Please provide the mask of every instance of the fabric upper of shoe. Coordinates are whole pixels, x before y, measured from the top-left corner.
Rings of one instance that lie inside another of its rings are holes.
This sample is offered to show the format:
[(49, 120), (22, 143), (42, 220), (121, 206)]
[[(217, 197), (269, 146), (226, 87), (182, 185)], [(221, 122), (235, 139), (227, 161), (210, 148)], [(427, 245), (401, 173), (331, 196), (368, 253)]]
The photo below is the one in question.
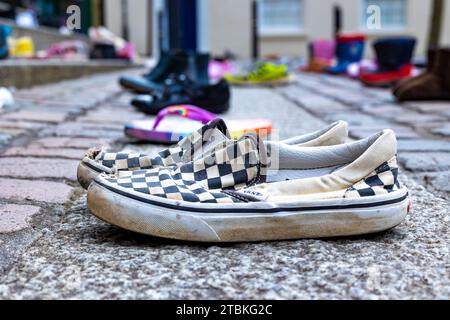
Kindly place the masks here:
[(338, 121), (322, 129), (309, 133), (299, 136), (280, 141), (287, 145), (291, 145), (299, 147), (310, 147), (331, 146), (345, 143), (348, 138), (348, 123), (344, 121)]
[(153, 82), (164, 82), (170, 74), (181, 74), (185, 72), (188, 68), (189, 59), (189, 55), (185, 53), (181, 52), (169, 52), (162, 54), (160, 60), (155, 68), (151, 72), (146, 75), (144, 75), (144, 79)]
[(348, 66), (352, 63), (361, 61), (362, 60), (365, 47), (365, 36), (356, 34), (358, 35), (347, 35), (339, 36), (337, 42), (336, 52), (337, 62), (336, 66), (330, 67), (325, 70), (334, 74), (338, 74), (347, 72)]
[[(229, 141), (215, 148), (207, 156), (175, 168), (160, 168), (124, 173), (114, 177), (101, 176), (95, 180), (101, 184), (103, 180), (113, 188), (128, 192), (180, 201), (204, 203), (227, 203), (264, 201), (276, 203), (294, 201), (302, 199), (328, 199), (365, 197), (388, 194), (401, 188), (398, 179), (398, 168), (396, 160), (396, 136), (390, 129), (386, 131), (363, 140), (343, 145), (328, 147), (305, 148), (293, 155), (281, 150), (288, 147), (282, 144), (260, 144), (253, 136), (247, 136), (238, 141)], [(277, 149), (280, 158), (277, 162), (278, 168), (272, 168), (274, 154), (273, 149)], [(287, 171), (291, 179), (286, 179), (282, 171)], [(295, 170), (300, 174), (292, 174)], [(280, 172), (270, 172), (276, 169)]]
[(321, 40), (316, 40), (311, 43), (312, 53), (313, 60), (314, 59), (318, 59), (324, 61), (331, 61), (334, 57), (334, 55), (336, 51), (336, 42), (333, 40), (329, 40), (319, 39)]
[[(302, 173), (305, 177), (290, 179), (283, 181), (263, 183), (250, 188), (233, 192), (242, 199), (249, 195), (249, 201), (255, 201), (254, 194), (258, 195), (257, 201), (286, 202), (304, 199), (314, 200), (319, 199), (329, 199), (363, 197), (387, 194), (397, 190), (401, 187), (398, 181), (398, 167), (396, 157), (397, 146), (395, 135), (392, 130), (386, 130), (378, 134), (363, 140), (343, 145), (323, 148), (304, 149), (302, 171), (308, 170), (307, 166), (318, 171), (308, 176)], [(329, 171), (317, 170), (318, 168), (327, 169)]]
[(339, 44), (338, 47), (338, 58), (340, 61), (351, 62), (349, 63), (355, 62), (359, 62), (361, 59), (363, 54), (364, 46), (364, 42), (348, 42), (350, 43)]
[(260, 144), (255, 136), (249, 135), (237, 141), (225, 141), (221, 144), (216, 146), (210, 151), (203, 158), (189, 162), (178, 167), (165, 167), (121, 173), (115, 176), (97, 178), (99, 182), (103, 179), (115, 186), (127, 191), (160, 197), (173, 200), (204, 203), (226, 203), (241, 202), (236, 198), (232, 198), (219, 190), (224, 189), (239, 189), (265, 181), (262, 174), (263, 156), (266, 152), (258, 148), (265, 148)]
[(209, 82), (208, 74), (209, 54), (203, 53), (193, 53), (191, 54), (181, 52), (177, 53), (163, 53), (160, 60), (155, 68), (150, 73), (146, 74), (142, 77), (132, 77), (124, 76), (120, 78), (120, 82), (124, 87), (132, 89), (138, 87), (140, 91), (152, 93), (156, 91), (162, 91), (167, 90), (171, 92), (179, 92), (181, 88), (179, 84), (173, 82), (173, 78), (186, 74), (191, 79), (193, 79), (200, 84), (205, 85)]
[(154, 157), (147, 155), (132, 153), (116, 153), (100, 152), (95, 155), (95, 161), (100, 165), (110, 169), (115, 168), (116, 171), (129, 171), (147, 169), (151, 168), (177, 165), (194, 159), (216, 145), (229, 140), (228, 131), (225, 122), (220, 119), (215, 119), (195, 132), (191, 135), (185, 138), (173, 147), (163, 150)]

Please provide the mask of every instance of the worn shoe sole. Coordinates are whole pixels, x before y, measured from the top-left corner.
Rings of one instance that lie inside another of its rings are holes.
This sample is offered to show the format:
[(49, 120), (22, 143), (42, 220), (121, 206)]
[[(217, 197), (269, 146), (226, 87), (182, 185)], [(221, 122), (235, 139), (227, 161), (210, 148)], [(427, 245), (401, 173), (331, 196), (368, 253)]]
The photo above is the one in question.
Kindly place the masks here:
[(203, 242), (242, 242), (334, 237), (368, 234), (391, 229), (402, 222), (409, 211), (411, 203), (406, 188), (386, 195), (367, 198), (308, 201), (280, 205), (267, 203), (249, 203), (228, 205), (184, 203), (145, 195), (141, 196), (137, 192), (126, 195), (118, 190), (95, 180), (90, 186), (88, 194), (88, 206), (92, 213), (102, 220), (118, 227), (143, 234), (172, 239)]
[(93, 161), (89, 159), (84, 159), (79, 163), (77, 170), (77, 179), (79, 183), (83, 188), (87, 190), (92, 182), (96, 177), (102, 173), (111, 173), (111, 169), (103, 166), (99, 167), (100, 166)]

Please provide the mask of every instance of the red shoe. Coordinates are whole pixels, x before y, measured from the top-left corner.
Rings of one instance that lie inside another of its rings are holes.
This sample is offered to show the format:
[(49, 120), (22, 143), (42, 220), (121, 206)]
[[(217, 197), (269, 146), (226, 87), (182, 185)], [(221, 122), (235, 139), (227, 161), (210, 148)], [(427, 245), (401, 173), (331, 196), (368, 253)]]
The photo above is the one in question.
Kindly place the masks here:
[(399, 70), (391, 71), (362, 72), (360, 76), (360, 80), (365, 84), (369, 86), (388, 87), (395, 84), (398, 81), (412, 76), (413, 66), (412, 64), (407, 64), (402, 66)]

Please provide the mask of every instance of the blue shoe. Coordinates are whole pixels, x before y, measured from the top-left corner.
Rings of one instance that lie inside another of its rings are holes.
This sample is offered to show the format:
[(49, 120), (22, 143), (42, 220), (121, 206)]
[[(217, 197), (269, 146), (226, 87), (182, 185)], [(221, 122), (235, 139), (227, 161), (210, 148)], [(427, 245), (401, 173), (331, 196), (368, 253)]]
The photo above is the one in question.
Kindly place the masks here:
[(325, 68), (327, 72), (333, 74), (342, 74), (347, 72), (347, 69), (350, 64), (361, 61), (363, 57), (365, 45), (365, 41), (366, 37), (362, 34), (352, 34), (348, 35), (342, 35), (338, 37), (337, 42), (337, 47), (336, 51), (337, 63), (334, 67)]
[(8, 26), (4, 25), (0, 25), (0, 59), (5, 59), (8, 57), (9, 53), (9, 49), (7, 39), (10, 35), (12, 32), (12, 28)]

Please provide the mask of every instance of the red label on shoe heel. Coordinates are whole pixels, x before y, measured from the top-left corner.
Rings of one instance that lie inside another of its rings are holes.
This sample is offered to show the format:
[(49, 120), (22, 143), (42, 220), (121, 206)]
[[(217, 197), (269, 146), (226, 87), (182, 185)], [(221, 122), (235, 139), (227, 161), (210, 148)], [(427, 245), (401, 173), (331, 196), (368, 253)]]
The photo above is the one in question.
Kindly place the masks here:
[(412, 201), (410, 201), (407, 208), (407, 214), (410, 214), (413, 208), (413, 204)]

